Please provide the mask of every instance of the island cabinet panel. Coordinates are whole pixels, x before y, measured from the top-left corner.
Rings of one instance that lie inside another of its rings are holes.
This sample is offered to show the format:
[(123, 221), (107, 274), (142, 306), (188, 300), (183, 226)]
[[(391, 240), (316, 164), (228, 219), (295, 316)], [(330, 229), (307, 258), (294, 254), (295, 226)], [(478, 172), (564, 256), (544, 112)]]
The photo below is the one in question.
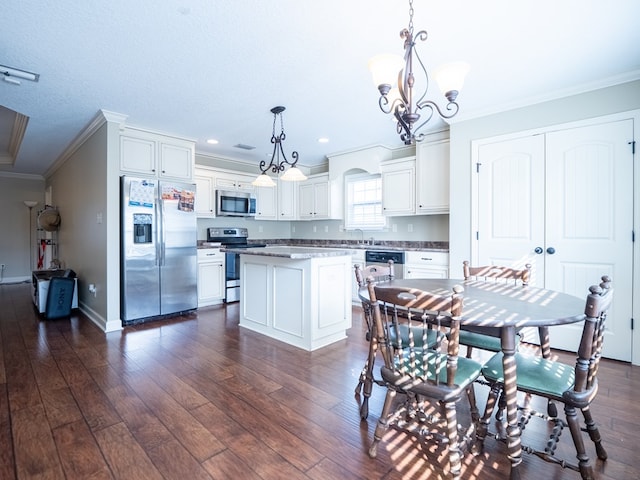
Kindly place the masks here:
[(248, 262), (242, 265), (241, 270), (242, 281), (241, 296), (246, 292), (251, 292), (245, 296), (245, 301), (241, 301), (242, 309), (242, 318), (245, 322), (258, 328), (257, 326), (268, 327), (268, 312), (271, 308), (265, 285), (271, 284), (268, 278), (268, 265), (264, 264)]
[(335, 327), (342, 324), (346, 316), (345, 305), (350, 309), (351, 307), (350, 302), (337, 302), (334, 300), (345, 296), (345, 292), (350, 292), (350, 285), (347, 281), (349, 277), (344, 275), (344, 269), (342, 264), (334, 264), (330, 265), (320, 265), (317, 267), (318, 293), (317, 297), (318, 305), (316, 306), (312, 305), (311, 308), (317, 308), (319, 312), (317, 320), (319, 322), (313, 327), (317, 336), (322, 336), (325, 331), (332, 332)]
[(346, 338), (346, 332), (351, 326), (351, 257), (348, 253), (337, 256), (312, 256), (308, 258), (295, 258), (274, 256), (273, 252), (280, 253), (278, 249), (264, 248), (265, 255), (255, 253), (260, 249), (248, 249), (249, 254), (241, 254), (241, 266), (240, 327), (257, 332), (309, 351), (317, 349)]
[(304, 333), (309, 327), (305, 324), (306, 317), (303, 310), (304, 306), (303, 298), (305, 293), (303, 289), (304, 283), (304, 269), (299, 267), (292, 267), (282, 265), (273, 267), (273, 296), (274, 300), (273, 311), (273, 329), (277, 332), (299, 338), (302, 342), (304, 339)]

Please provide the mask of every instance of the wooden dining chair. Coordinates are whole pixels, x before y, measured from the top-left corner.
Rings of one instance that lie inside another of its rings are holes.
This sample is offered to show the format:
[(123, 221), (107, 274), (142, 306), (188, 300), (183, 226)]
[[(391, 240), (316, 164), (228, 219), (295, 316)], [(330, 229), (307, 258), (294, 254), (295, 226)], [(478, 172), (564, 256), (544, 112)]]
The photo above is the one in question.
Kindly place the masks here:
[[(437, 294), (412, 288), (377, 285), (372, 279), (368, 283), (371, 310), (380, 351), (384, 361), (380, 369), (382, 380), (387, 389), (384, 403), (369, 451), (370, 457), (376, 457), (378, 446), (389, 426), (417, 435), (424, 442), (435, 442), (446, 446), (451, 477), (458, 479), (461, 475), (462, 453), (472, 441), (473, 421), (466, 433), (459, 436), (459, 421), (455, 407), (466, 392), (471, 403), (472, 418), (478, 417), (472, 385), (479, 375), (483, 365), (474, 360), (458, 356), (459, 347), (458, 343), (463, 302), (462, 287), (456, 286), (450, 294)], [(430, 334), (435, 334), (435, 342), (431, 348), (424, 348)], [(390, 456), (402, 460), (403, 456), (399, 452)], [(403, 394), (402, 401), (395, 401), (398, 393)]]
[[(373, 370), (377, 348), (377, 342), (375, 337), (369, 301), (362, 300), (363, 317), (366, 325), (366, 338), (369, 343), (369, 347), (367, 359), (360, 374), (358, 383), (355, 390), (357, 396), (362, 392), (363, 398), (360, 407), (360, 415), (364, 421), (368, 416), (368, 401), (371, 395), (374, 383), (381, 383), (373, 377)], [(387, 266), (372, 265), (367, 267), (362, 267), (358, 264), (354, 264), (356, 283), (358, 288), (367, 287), (366, 279), (370, 277), (376, 282), (390, 280), (394, 278), (394, 264), (393, 260), (389, 260)]]
[[(593, 468), (585, 449), (582, 432), (587, 432), (595, 447), (597, 457), (602, 460), (607, 460), (607, 454), (602, 444), (601, 436), (591, 413), (590, 406), (598, 392), (597, 372), (602, 351), (606, 317), (613, 298), (611, 279), (603, 275), (601, 284), (590, 287), (585, 306), (585, 318), (579, 344), (575, 366), (537, 356), (516, 352), (517, 387), (518, 391), (563, 403), (566, 421), (559, 417), (551, 417), (535, 411), (529, 402), (524, 408), (519, 409), (519, 425), (522, 431), (533, 417), (541, 418), (553, 424), (549, 438), (543, 447), (523, 445), (523, 450), (545, 460), (579, 472), (584, 480), (595, 478)], [(491, 386), (484, 414), (479, 423), (477, 434), (477, 442), (473, 449), (477, 453), (481, 451), (488, 431), (490, 420), (498, 395), (503, 387), (504, 377), (502, 365), (502, 353), (496, 355), (483, 367), (482, 374)], [(557, 456), (556, 451), (561, 435), (567, 426), (571, 433), (578, 461), (577, 465)], [(577, 414), (578, 410), (582, 412), (586, 428), (581, 430)], [(501, 439), (496, 433), (495, 438)]]
[[(472, 267), (466, 259), (463, 263), (463, 274), (465, 280), (476, 280), (506, 283), (517, 285), (527, 286), (529, 282), (531, 273), (531, 264), (526, 264), (524, 269), (516, 269), (509, 267), (499, 266), (493, 265)], [(480, 329), (469, 327), (464, 327), (460, 333), (460, 344), (466, 346), (466, 355), (470, 359), (474, 348), (494, 352), (501, 351), (500, 328), (490, 329), (485, 328)]]

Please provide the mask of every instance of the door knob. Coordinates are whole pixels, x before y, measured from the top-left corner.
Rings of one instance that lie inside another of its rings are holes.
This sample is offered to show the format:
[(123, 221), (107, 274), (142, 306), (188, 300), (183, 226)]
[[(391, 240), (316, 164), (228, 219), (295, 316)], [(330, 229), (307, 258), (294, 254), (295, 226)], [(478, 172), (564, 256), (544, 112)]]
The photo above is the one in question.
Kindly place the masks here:
[(541, 247), (536, 247), (534, 250), (535, 253), (538, 254), (542, 254), (543, 252), (543, 248)]
[(552, 247), (548, 247), (550, 248), (546, 248), (548, 249), (546, 250), (548, 254), (553, 254), (555, 253), (555, 249)]

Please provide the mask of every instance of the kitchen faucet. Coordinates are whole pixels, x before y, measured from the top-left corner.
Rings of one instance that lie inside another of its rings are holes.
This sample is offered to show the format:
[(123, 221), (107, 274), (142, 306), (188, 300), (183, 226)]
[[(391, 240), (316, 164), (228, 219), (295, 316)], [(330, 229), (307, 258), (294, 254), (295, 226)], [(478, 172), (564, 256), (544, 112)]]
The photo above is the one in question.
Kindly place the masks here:
[(364, 244), (364, 234), (363, 230), (362, 230), (358, 228), (354, 229), (354, 232), (360, 232), (360, 237), (361, 237), (359, 242), (357, 243), (362, 244)]

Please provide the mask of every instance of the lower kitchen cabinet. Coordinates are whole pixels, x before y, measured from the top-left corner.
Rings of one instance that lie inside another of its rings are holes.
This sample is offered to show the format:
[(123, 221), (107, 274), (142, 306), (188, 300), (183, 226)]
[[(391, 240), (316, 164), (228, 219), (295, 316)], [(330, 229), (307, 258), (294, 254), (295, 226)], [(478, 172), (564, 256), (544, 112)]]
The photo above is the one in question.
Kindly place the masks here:
[(225, 254), (217, 248), (198, 249), (197, 277), (198, 307), (220, 304), (223, 302), (225, 295)]
[(446, 252), (430, 251), (405, 251), (404, 279), (419, 278), (449, 278), (449, 254)]

